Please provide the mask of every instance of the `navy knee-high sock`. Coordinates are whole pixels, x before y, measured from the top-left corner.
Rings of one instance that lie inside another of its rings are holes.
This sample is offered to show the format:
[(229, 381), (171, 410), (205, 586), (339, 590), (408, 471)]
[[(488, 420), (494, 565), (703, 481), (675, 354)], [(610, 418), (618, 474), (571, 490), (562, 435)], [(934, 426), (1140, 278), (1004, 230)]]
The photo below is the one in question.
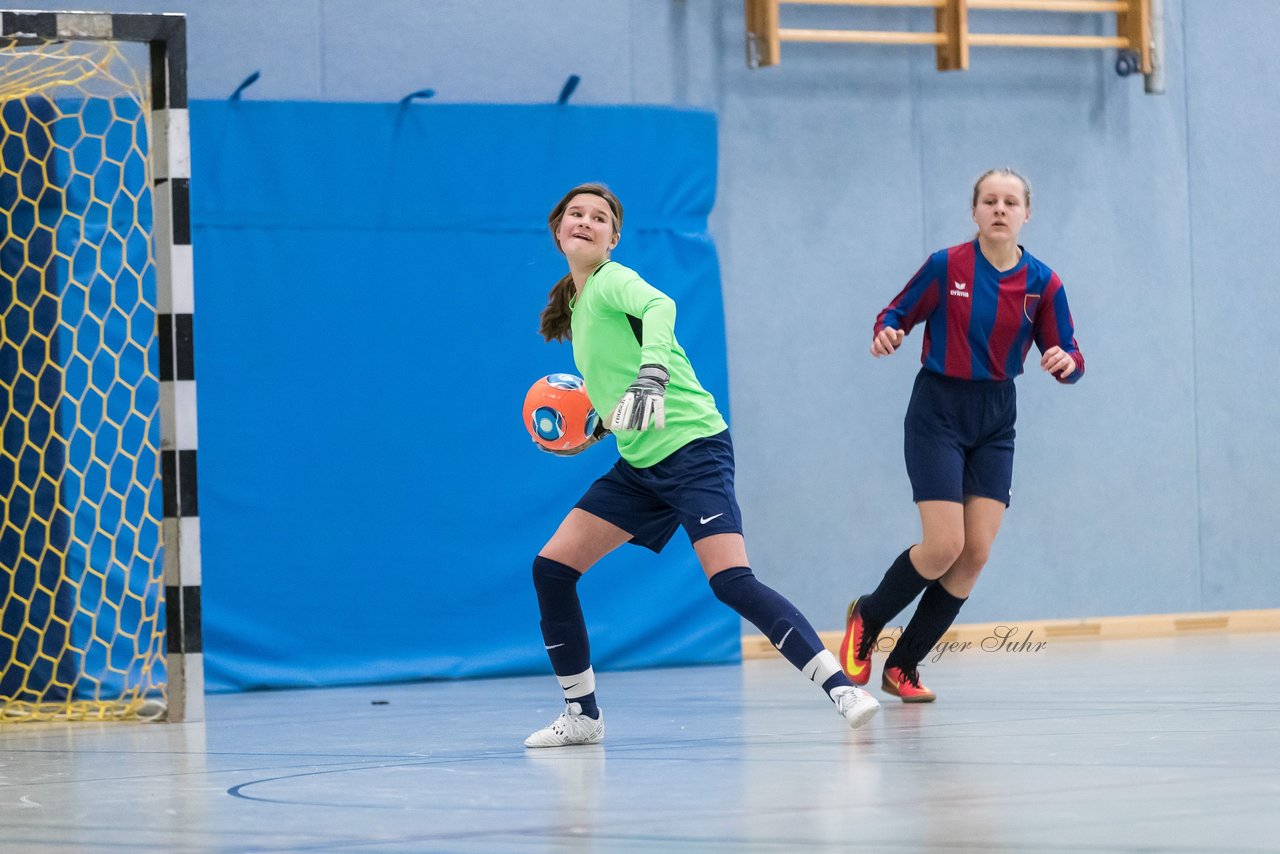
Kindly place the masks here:
[(864, 632), (872, 637), (878, 636), (885, 626), (904, 609), (930, 584), (930, 580), (920, 575), (910, 560), (910, 547), (897, 557), (885, 574), (875, 591), (861, 599), (859, 609), (864, 621)]
[(582, 573), (539, 554), (533, 562), (533, 579), (541, 616), (540, 624), (546, 650), (567, 702), (580, 703), (583, 713), (593, 718), (599, 718), (599, 710), (595, 695), (595, 679), (590, 663), (590, 647), (584, 618), (576, 588)]
[(709, 582), (716, 597), (758, 628), (793, 666), (829, 693), (836, 687), (851, 685), (833, 654), (826, 650), (816, 632), (800, 611), (784, 597), (758, 580), (749, 567), (733, 567), (712, 575)]
[(884, 667), (915, 668), (938, 642), (954, 622), (966, 599), (957, 597), (948, 592), (939, 581), (935, 581), (927, 587), (915, 612), (900, 638), (886, 660)]

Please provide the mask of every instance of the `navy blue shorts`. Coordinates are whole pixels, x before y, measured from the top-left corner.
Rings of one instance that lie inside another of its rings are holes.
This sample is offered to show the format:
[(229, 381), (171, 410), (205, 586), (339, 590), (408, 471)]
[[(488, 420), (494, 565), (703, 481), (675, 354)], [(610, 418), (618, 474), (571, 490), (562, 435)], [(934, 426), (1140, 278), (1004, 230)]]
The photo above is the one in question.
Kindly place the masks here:
[(912, 485), (914, 501), (940, 500), (962, 502), (966, 496), (984, 497), (1010, 504), (1014, 449), (1016, 412), (1016, 393), (1013, 381), (974, 381), (951, 378), (922, 369), (916, 379), (904, 423), (904, 447), (907, 470)]
[(683, 525), (692, 543), (712, 534), (742, 533), (741, 516), (734, 489), (735, 464), (731, 439), (727, 430), (711, 437), (696, 439), (649, 468), (636, 468), (620, 458), (604, 476), (595, 481), (575, 506), (607, 521), (632, 534), (632, 543), (660, 553), (679, 526)]

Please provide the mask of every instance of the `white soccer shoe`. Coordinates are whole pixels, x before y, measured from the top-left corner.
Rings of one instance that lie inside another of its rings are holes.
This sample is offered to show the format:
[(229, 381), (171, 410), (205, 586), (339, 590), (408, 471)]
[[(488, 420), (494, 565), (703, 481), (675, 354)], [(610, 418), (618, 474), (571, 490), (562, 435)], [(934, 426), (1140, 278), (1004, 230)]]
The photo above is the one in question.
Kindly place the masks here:
[(597, 719), (593, 719), (583, 714), (581, 705), (577, 703), (568, 703), (565, 710), (549, 725), (535, 732), (525, 739), (524, 746), (531, 748), (540, 748), (595, 744), (601, 742), (604, 736), (603, 714)]
[(848, 721), (851, 728), (858, 729), (871, 720), (879, 710), (880, 704), (873, 696), (866, 691), (855, 686), (842, 686), (833, 690), (831, 695), (836, 705), (838, 712)]

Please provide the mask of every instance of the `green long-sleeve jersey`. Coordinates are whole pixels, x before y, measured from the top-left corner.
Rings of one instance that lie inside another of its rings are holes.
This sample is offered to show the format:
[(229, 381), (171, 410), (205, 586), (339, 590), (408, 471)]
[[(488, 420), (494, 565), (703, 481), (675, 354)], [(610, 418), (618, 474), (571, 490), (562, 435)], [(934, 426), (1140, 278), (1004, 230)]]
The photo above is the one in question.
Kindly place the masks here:
[(607, 261), (592, 274), (570, 304), (574, 360), (595, 409), (606, 422), (623, 393), (636, 378), (641, 364), (663, 365), (671, 377), (665, 393), (665, 430), (621, 431), (615, 434), (620, 455), (636, 468), (652, 466), (695, 439), (712, 436), (728, 428), (711, 395), (700, 385), (686, 354), (675, 338), (676, 305), (673, 300), (643, 280), (636, 272), (616, 262)]

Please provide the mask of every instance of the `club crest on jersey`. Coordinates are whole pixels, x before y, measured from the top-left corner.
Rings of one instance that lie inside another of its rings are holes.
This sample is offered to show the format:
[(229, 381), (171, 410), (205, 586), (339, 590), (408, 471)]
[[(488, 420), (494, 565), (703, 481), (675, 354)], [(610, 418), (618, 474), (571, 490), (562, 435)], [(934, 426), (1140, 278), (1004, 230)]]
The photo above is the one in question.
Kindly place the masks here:
[(1024, 317), (1030, 322), (1034, 322), (1034, 316), (1040, 295), (1038, 294), (1028, 294), (1024, 296)]
[(970, 298), (970, 293), (966, 291), (967, 283), (957, 281), (953, 281), (953, 289), (950, 290), (950, 295), (963, 298)]

